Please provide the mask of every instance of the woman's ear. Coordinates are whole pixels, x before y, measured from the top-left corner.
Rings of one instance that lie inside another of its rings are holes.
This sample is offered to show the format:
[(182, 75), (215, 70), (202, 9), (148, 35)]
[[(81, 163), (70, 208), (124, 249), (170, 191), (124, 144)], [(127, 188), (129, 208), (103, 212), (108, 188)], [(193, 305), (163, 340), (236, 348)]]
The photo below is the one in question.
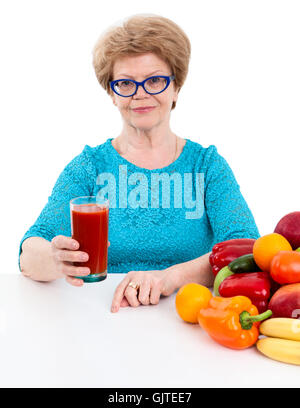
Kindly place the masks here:
[(177, 87), (174, 92), (174, 102), (177, 102), (178, 98), (178, 94), (180, 90), (180, 89), (181, 88)]

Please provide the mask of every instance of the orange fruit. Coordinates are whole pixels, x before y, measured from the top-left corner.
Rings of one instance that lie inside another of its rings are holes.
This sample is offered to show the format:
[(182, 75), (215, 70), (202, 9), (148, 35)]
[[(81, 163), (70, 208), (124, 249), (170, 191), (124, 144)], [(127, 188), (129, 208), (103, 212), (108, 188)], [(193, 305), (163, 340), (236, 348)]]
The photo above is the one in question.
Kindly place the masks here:
[(270, 233), (272, 234), (265, 235), (257, 239), (254, 244), (253, 249), (253, 253), (254, 259), (256, 263), (261, 269), (261, 270), (269, 272), (270, 270), (270, 265), (273, 258), (279, 251), (292, 251), (292, 247), (285, 237), (277, 233)]
[(202, 285), (195, 283), (190, 283), (181, 287), (177, 293), (175, 301), (176, 309), (179, 316), (185, 321), (191, 323), (198, 323), (198, 313), (200, 309), (208, 306), (208, 303), (212, 296), (210, 290), (206, 287)]

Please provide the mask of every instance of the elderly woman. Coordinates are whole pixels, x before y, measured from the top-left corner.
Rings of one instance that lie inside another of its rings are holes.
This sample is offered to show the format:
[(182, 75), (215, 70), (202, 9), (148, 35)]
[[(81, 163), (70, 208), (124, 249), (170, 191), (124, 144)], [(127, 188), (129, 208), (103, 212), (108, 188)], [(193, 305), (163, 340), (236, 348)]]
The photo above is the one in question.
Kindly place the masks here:
[[(116, 312), (120, 307), (158, 304), (161, 295), (167, 296), (186, 283), (195, 282), (208, 286), (212, 285), (213, 277), (209, 263), (209, 255), (213, 245), (218, 242), (234, 238), (257, 238), (259, 234), (253, 217), (241, 193), (236, 180), (225, 159), (218, 154), (216, 147), (212, 145), (206, 148), (190, 139), (178, 136), (170, 129), (170, 116), (176, 105), (180, 90), (186, 78), (190, 56), (190, 43), (185, 33), (174, 22), (159, 16), (133, 16), (120, 26), (114, 27), (101, 36), (94, 48), (93, 63), (98, 81), (110, 96), (122, 116), (123, 128), (119, 135), (95, 147), (85, 146), (82, 152), (67, 165), (58, 178), (48, 202), (35, 222), (21, 239), (19, 264), (23, 274), (35, 280), (48, 281), (63, 277), (72, 285), (80, 286), (85, 283), (78, 277), (90, 274), (89, 268), (83, 266), (89, 255), (79, 250), (79, 243), (71, 238), (69, 202), (73, 197), (96, 195), (107, 186), (109, 180), (105, 180), (105, 175), (113, 175), (116, 182), (115, 196), (109, 196), (110, 189), (106, 190), (108, 200), (116, 203), (109, 209), (109, 227), (108, 272), (127, 274), (116, 289), (112, 302), (111, 311)], [(73, 262), (82, 262), (82, 266), (74, 266)]]

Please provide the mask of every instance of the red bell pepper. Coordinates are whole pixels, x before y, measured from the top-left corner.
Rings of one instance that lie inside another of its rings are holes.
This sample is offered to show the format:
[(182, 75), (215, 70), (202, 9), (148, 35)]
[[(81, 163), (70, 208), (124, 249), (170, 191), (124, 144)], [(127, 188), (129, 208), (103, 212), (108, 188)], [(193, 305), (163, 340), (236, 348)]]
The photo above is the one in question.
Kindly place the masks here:
[(248, 239), (233, 239), (219, 243), (215, 244), (212, 249), (212, 251), (209, 257), (209, 261), (214, 275), (215, 277), (219, 271), (225, 266), (226, 266), (235, 259), (243, 255), (250, 254), (253, 252), (253, 248), (255, 239)]
[(267, 310), (268, 306), (268, 302), (271, 294), (271, 280), (269, 274), (266, 272), (252, 272), (246, 273), (236, 274), (226, 277), (221, 283), (218, 289), (219, 290), (219, 294), (223, 297), (244, 296), (248, 297), (257, 308), (260, 314)]

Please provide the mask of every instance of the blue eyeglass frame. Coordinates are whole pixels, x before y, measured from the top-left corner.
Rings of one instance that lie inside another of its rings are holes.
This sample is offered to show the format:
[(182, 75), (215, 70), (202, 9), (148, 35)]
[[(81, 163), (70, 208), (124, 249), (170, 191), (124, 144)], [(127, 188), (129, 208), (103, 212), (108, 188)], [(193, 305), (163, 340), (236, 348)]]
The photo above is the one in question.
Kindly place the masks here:
[[(140, 87), (141, 85), (145, 92), (151, 95), (156, 95), (161, 93), (167, 89), (171, 81), (175, 79), (174, 75), (169, 76), (159, 75), (155, 75), (157, 76), (152, 76), (145, 79), (144, 81), (140, 82), (136, 81), (132, 79), (124, 78), (126, 79), (120, 79), (112, 81), (110, 81), (110, 86), (113, 92), (122, 97), (130, 97), (134, 96), (137, 93), (139, 85)], [(157, 77), (166, 79), (166, 85), (164, 89), (158, 92), (154, 93), (149, 92), (146, 90), (144, 85), (146, 81), (153, 78), (157, 78)], [(126, 95), (126, 96), (120, 94), (114, 89), (114, 85), (118, 82), (120, 82), (121, 81), (129, 81), (135, 83), (136, 87), (136, 89), (134, 93), (130, 95)]]

